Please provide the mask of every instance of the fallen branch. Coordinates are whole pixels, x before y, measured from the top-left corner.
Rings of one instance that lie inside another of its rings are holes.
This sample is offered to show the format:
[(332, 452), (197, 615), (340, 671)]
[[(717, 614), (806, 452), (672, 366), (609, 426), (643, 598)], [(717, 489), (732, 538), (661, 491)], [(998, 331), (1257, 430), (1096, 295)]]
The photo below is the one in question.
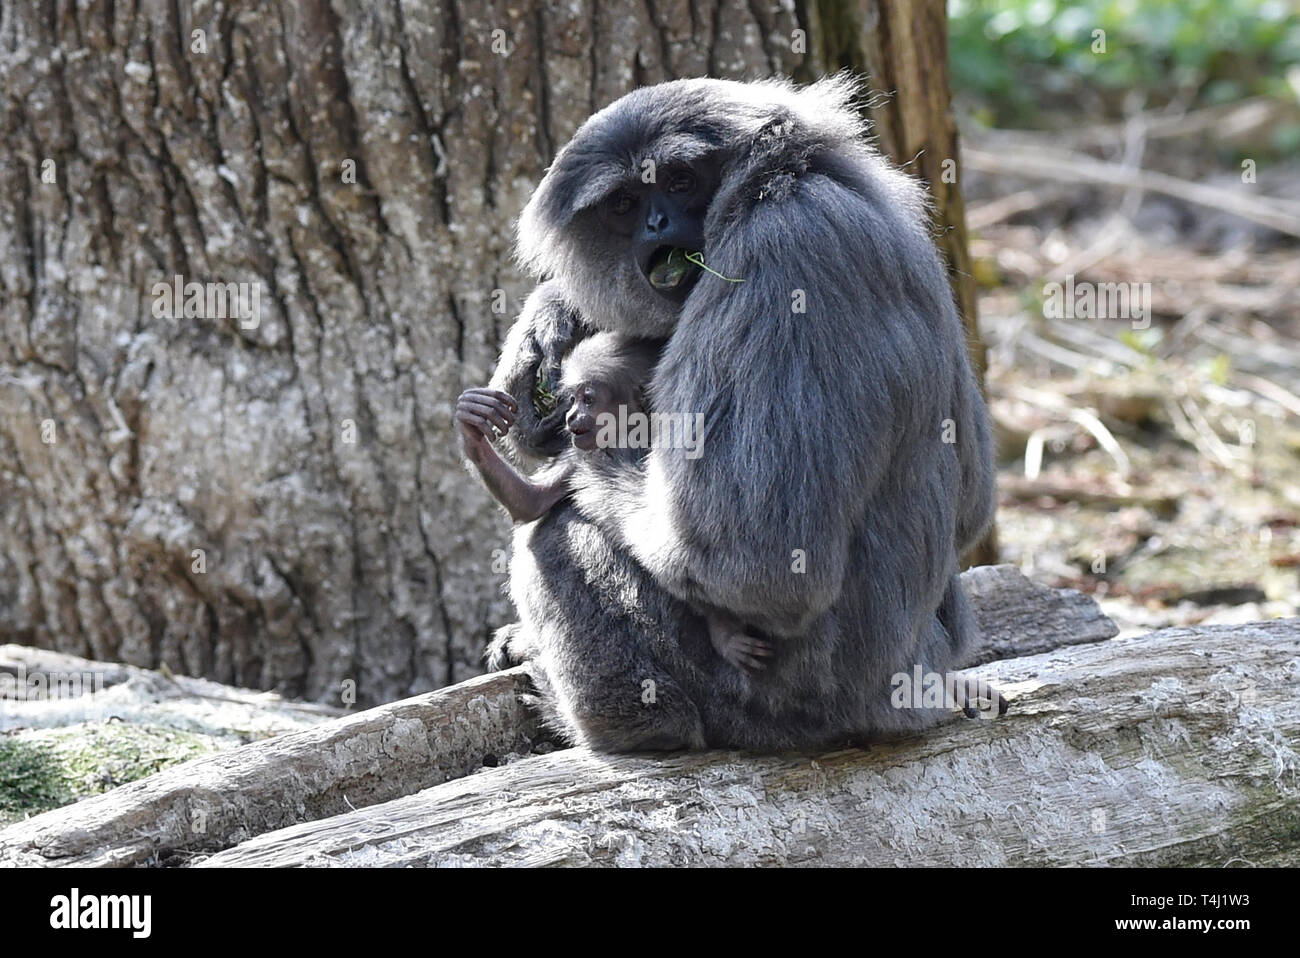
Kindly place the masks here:
[[(222, 724), (239, 715), (240, 726), (255, 734), (272, 734), (296, 729), (346, 714), (342, 708), (318, 703), (293, 701), (273, 692), (235, 688), (212, 681), (120, 664), (99, 662), (50, 650), (7, 644), (0, 647), (0, 730), (58, 727), (115, 717), (133, 723), (159, 722), (179, 716), (178, 726), (206, 734), (220, 734)], [(23, 689), (24, 694), (5, 698), (6, 688)], [(27, 697), (26, 689), (44, 690)]]
[(1021, 191), (989, 201), (972, 205), (968, 210), (966, 218), (968, 229), (974, 232), (1002, 222), (1024, 212), (1038, 209), (1072, 194), (1071, 188), (1061, 184), (1054, 184), (1044, 188)]
[(486, 676), (285, 735), (197, 759), (71, 805), (14, 824), (0, 832), (0, 865), (38, 865), (99, 866), (172, 863), (188, 855), (224, 848), (244, 837), (399, 797), (483, 767), (495, 754), (529, 749), (538, 735), (531, 716), (517, 698), (528, 685), (521, 669)]
[(999, 478), (999, 492), (1008, 497), (1023, 501), (1031, 501), (1045, 497), (1064, 503), (1072, 502), (1107, 506), (1113, 509), (1136, 506), (1147, 509), (1160, 516), (1168, 517), (1178, 513), (1180, 493), (1142, 490), (1129, 487), (1122, 489), (1108, 489), (1099, 487), (1094, 480), (1074, 480), (1062, 477), (1027, 479), (1016, 475)]
[(970, 148), (963, 149), (963, 162), (975, 170), (1073, 183), (1086, 182), (1126, 189), (1136, 189), (1163, 194), (1198, 205), (1220, 210), (1289, 235), (1300, 237), (1300, 214), (1291, 203), (1277, 198), (1248, 196), (1241, 193), (1185, 180), (1152, 170), (1130, 169), (1084, 155), (1072, 154), (1039, 146), (1031, 149), (1002, 146), (996, 154)]
[[(1074, 148), (1110, 146), (1121, 140), (1132, 119), (1138, 119), (1143, 125), (1147, 140), (1182, 139), (1202, 133), (1213, 133), (1217, 141), (1222, 142), (1229, 138), (1255, 134), (1260, 129), (1286, 120), (1293, 111), (1288, 105), (1270, 97), (1254, 97), (1226, 104), (1219, 104), (1186, 112), (1173, 113), (1150, 111), (1119, 122), (1093, 124), (1053, 131), (1050, 137)], [(962, 127), (962, 137), (993, 149), (1015, 146), (1034, 148), (1043, 142), (1043, 134), (1016, 130)]]

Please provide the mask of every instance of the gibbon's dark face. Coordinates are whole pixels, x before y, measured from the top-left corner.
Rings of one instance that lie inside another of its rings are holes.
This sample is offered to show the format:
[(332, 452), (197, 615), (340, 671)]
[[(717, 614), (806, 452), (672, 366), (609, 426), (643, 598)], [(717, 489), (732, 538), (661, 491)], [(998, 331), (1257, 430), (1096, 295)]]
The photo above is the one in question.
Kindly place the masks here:
[(571, 434), (573, 446), (586, 453), (596, 448), (600, 415), (607, 413), (616, 416), (621, 399), (608, 384), (597, 381), (579, 382), (574, 389), (572, 401), (566, 417), (566, 427)]
[(597, 435), (596, 428), (596, 417), (600, 410), (600, 400), (609, 398), (598, 394), (601, 388), (599, 383), (578, 383), (565, 421), (572, 438), (573, 446), (586, 452), (594, 449)]
[(670, 164), (654, 171), (653, 182), (636, 181), (618, 187), (598, 205), (598, 218), (611, 235), (623, 241), (610, 246), (624, 250), (644, 278), (650, 292), (680, 306), (698, 280), (702, 270), (688, 256), (697, 258), (703, 253), (705, 244), (704, 225), (709, 206), (718, 186), (718, 163), (707, 155), (689, 164)]
[(586, 322), (599, 329), (649, 339), (670, 337), (696, 290), (703, 289), (709, 277), (688, 255), (714, 268), (740, 268), (738, 263), (714, 263), (710, 246), (716, 241), (713, 207), (725, 191), (730, 167), (741, 157), (771, 108), (769, 88), (749, 90), (745, 84), (705, 79), (674, 81), (634, 91), (590, 118), (559, 153), (523, 211), (518, 226), (518, 257), (537, 276), (555, 279)]

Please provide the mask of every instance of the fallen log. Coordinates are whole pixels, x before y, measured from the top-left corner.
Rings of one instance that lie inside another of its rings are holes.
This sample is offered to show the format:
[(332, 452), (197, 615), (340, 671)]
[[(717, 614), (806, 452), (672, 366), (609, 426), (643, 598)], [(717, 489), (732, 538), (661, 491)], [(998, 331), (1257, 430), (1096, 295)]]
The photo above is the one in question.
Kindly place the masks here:
[(1014, 565), (976, 567), (962, 574), (962, 583), (972, 606), (984, 640), (961, 665), (966, 668), (1000, 659), (1031, 655), (1070, 645), (1086, 644), (1112, 638), (1119, 631), (1091, 597), (1072, 589), (1050, 589), (1033, 583)]
[(1004, 174), (1076, 184), (1089, 183), (1125, 189), (1134, 189), (1166, 195), (1185, 202), (1222, 211), (1287, 235), (1300, 237), (1300, 205), (1279, 197), (1262, 197), (1239, 191), (1181, 179), (1158, 171), (1133, 168), (1117, 163), (1109, 163), (1084, 154), (1050, 148), (1040, 143), (1028, 149), (1004, 144), (995, 152), (966, 147), (963, 151), (963, 163), (967, 168), (994, 175)]
[(999, 683), (1012, 702), (1010, 714), (993, 721), (959, 720), (924, 736), (860, 751), (762, 756), (701, 751), (660, 758), (597, 755), (582, 749), (564, 750), (459, 779), (383, 805), (262, 835), (207, 859), (204, 866), (691, 865), (1080, 865), (1199, 866), (1300, 864), (1300, 790), (1296, 775), (1300, 742), (1300, 619), (1237, 626), (1171, 630), (992, 663), (976, 673)]
[(0, 866), (64, 865), (77, 867), (176, 863), (203, 850), (216, 850), (265, 831), (392, 799), (483, 767), (497, 753), (528, 749), (542, 737), (519, 696), (529, 685), (521, 669), (491, 675), (185, 763), (76, 803), (0, 829)]
[(249, 734), (261, 736), (294, 731), (346, 713), (342, 708), (318, 703), (293, 701), (273, 692), (235, 688), (207, 680), (115, 663), (99, 662), (50, 650), (6, 644), (0, 646), (0, 730), (60, 727), (114, 718), (132, 724), (169, 724), (195, 732), (212, 735), (229, 734), (232, 723)]
[[(51, 865), (96, 866), (180, 863), (196, 855), (231, 847), (258, 834), (396, 799), (491, 765), (545, 741), (532, 714), (517, 700), (529, 683), (522, 669), (512, 669), (196, 760), (0, 830), (0, 865)], [(986, 640), (974, 662), (1107, 639), (1118, 631), (1090, 597), (1072, 590), (1052, 590), (1028, 581), (1013, 565), (970, 569), (962, 577)]]

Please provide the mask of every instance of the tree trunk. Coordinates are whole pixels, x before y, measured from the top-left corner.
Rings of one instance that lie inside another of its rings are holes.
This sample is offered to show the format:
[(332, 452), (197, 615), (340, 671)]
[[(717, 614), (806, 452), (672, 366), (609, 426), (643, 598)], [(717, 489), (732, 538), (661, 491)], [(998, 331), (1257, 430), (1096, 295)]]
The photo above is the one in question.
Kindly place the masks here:
[[(462, 468), (451, 426), (454, 399), (464, 387), (486, 383), (501, 340), (530, 285), (509, 263), (513, 221), (555, 151), (591, 112), (638, 85), (690, 74), (745, 78), (821, 70), (820, 14), (786, 0), (580, 3), (358, 0), (176, 4), (147, 0), (137, 4), (7, 4), (0, 15), (0, 178), (0, 542), (0, 639), (320, 699), (378, 703), (475, 675), (486, 636), (512, 614), (502, 592), (509, 525)], [(168, 316), (171, 285), (248, 283), (247, 315), (216, 302)]]

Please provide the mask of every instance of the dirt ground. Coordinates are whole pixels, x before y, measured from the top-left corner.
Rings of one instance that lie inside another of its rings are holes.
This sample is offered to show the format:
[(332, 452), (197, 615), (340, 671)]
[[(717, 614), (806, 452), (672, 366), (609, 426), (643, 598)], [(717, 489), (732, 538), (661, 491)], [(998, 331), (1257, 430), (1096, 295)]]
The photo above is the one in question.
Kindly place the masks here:
[[(1127, 634), (1175, 624), (1242, 621), (1300, 614), (1300, 239), (1258, 221), (1276, 209), (1281, 226), (1300, 222), (1300, 165), (1261, 158), (1254, 183), (1244, 181), (1224, 155), (1224, 128), (1248, 142), (1250, 132), (1274, 120), (1258, 103), (1249, 103), (1204, 116), (1148, 119), (1144, 166), (1174, 171), (1188, 182), (1211, 187), (1208, 206), (1146, 189), (1121, 189), (1076, 181), (1072, 162), (1099, 162), (1121, 172), (1133, 166), (1133, 124), (1055, 134), (972, 134), (972, 153), (1002, 158), (965, 183), (983, 335), (989, 348), (988, 388), (999, 442), (999, 531), (1002, 556), (1045, 584), (1076, 587), (1097, 596)], [(1090, 283), (1102, 304), (1107, 284), (1131, 284), (1129, 308), (1112, 298), (1091, 317), (1079, 298)], [(1058, 157), (1061, 176), (1016, 176), (1018, 156)], [(1060, 316), (1073, 277), (1075, 315)]]

